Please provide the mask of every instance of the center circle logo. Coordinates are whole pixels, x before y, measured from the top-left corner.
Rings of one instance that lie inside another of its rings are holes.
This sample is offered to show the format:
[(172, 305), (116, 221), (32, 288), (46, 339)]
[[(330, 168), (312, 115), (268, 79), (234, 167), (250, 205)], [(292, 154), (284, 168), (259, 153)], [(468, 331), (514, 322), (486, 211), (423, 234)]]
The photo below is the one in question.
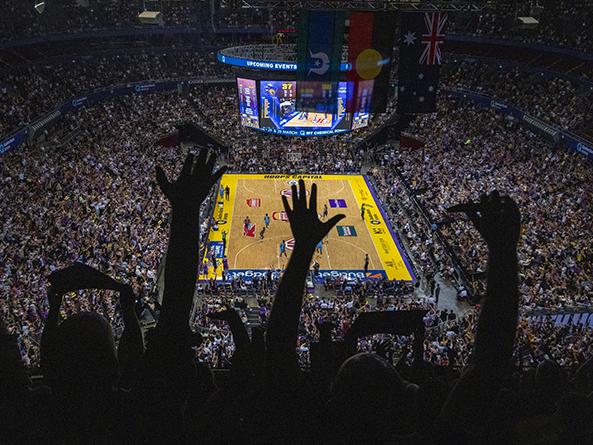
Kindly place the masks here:
[[(292, 190), (290, 189), (285, 189), (280, 192), (280, 193), (282, 196), (291, 197), (292, 195)], [(307, 197), (310, 193), (308, 190), (305, 192)]]

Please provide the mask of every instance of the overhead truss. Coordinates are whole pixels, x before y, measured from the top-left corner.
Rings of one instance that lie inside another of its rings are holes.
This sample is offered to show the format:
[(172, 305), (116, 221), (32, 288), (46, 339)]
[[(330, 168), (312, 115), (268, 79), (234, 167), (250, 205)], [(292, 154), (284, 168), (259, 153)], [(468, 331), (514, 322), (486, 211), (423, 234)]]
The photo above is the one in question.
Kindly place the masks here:
[(251, 8), (284, 10), (313, 9), (353, 9), (376, 10), (430, 10), (453, 11), (480, 11), (488, 7), (492, 7), (494, 2), (483, 0), (435, 0), (431, 1), (411, 0), (406, 1), (402, 0), (343, 0), (339, 1), (331, 0), (241, 0), (241, 7), (247, 9)]

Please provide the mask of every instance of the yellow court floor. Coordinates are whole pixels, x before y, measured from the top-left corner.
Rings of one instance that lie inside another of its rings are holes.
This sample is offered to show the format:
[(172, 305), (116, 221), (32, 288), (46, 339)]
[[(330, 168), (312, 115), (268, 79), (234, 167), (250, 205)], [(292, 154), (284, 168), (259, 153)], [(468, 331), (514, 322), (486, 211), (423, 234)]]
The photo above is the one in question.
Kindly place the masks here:
[[(340, 212), (347, 215), (326, 237), (312, 260), (320, 265), (320, 278), (343, 275), (350, 279), (362, 278), (373, 279), (384, 277), (390, 280), (414, 281), (414, 275), (391, 227), (384, 214), (367, 178), (360, 175), (333, 175), (227, 174), (221, 178), (221, 186), (213, 214), (215, 224), (211, 225), (208, 238), (208, 248), (203, 259), (200, 279), (221, 278), (223, 269), (227, 271), (226, 278), (241, 276), (248, 280), (271, 269), (285, 269), (294, 243), (281, 200), (282, 194), (290, 196), (292, 183), (304, 178), (309, 193), (311, 185), (314, 181), (318, 188), (318, 212), (322, 218), (326, 206), (328, 218)], [(367, 271), (364, 270), (366, 253), (369, 258)], [(283, 240), (285, 244), (284, 254), (280, 252)], [(364, 203), (364, 220), (360, 214)], [(228, 188), (228, 196), (224, 191)]]

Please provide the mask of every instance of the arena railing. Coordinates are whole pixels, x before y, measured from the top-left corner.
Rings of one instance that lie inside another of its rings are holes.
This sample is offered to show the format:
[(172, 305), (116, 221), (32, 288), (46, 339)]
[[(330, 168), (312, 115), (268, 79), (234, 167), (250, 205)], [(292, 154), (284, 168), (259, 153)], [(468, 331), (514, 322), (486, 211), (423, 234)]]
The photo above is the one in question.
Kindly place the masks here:
[(442, 235), (438, 228), (433, 230), (434, 223), (431, 219), (425, 207), (417, 198), (410, 186), (407, 180), (401, 171), (397, 166), (392, 166), (393, 170), (403, 186), (409, 198), (425, 221), (429, 230), (433, 233), (437, 240), (443, 247), (445, 253), (459, 276), (457, 284), (463, 284), (468, 291), (468, 297), (471, 302), (472, 299), (472, 290), (471, 281), (467, 272), (461, 261), (448, 242)]

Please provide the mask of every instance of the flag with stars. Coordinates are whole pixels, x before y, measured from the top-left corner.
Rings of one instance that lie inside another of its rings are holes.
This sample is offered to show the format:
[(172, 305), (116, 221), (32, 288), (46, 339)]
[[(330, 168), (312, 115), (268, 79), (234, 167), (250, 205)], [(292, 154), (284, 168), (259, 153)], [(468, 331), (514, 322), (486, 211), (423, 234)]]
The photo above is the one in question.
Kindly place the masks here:
[(442, 12), (435, 11), (431, 12), (401, 12), (400, 17), (400, 49), (398, 95), (398, 110), (400, 114), (430, 113), (436, 111), (436, 102), (445, 33), (447, 21), (447, 14)]

